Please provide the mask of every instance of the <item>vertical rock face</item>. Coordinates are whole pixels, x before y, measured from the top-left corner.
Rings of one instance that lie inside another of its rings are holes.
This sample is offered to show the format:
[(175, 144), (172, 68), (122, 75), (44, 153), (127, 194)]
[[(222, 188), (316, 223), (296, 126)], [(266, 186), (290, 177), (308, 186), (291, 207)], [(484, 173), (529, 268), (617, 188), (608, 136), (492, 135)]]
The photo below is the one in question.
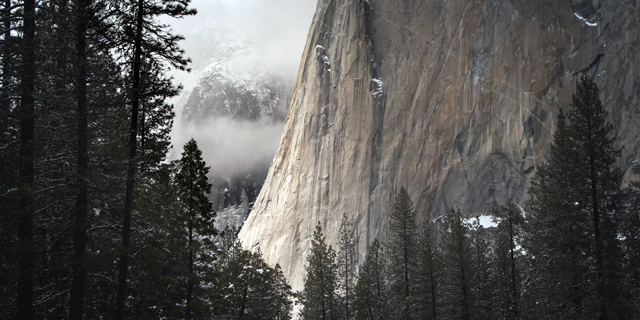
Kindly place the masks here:
[(419, 222), (439, 216), (451, 207), (458, 207), (467, 215), (483, 213), (511, 198), (525, 200), (527, 183), (536, 165), (543, 161), (555, 128), (555, 116), (560, 108), (568, 108), (576, 80), (584, 73), (595, 78), (601, 89), (601, 97), (616, 128), (618, 147), (624, 147), (620, 165), (626, 172), (639, 153), (640, 77), (640, 0), (533, 1), (526, 0), (456, 1), (386, 0), (319, 0), (302, 60), (295, 90), (279, 149), (257, 201), (240, 234), (241, 239), (247, 248), (260, 247), (267, 261), (280, 264), (295, 289), (302, 288), (305, 262), (314, 226), (320, 222), (330, 243), (335, 243), (342, 214), (347, 213), (356, 227), (354, 237), (360, 262), (374, 238), (384, 240), (391, 206), (400, 187), (405, 186), (414, 201)]

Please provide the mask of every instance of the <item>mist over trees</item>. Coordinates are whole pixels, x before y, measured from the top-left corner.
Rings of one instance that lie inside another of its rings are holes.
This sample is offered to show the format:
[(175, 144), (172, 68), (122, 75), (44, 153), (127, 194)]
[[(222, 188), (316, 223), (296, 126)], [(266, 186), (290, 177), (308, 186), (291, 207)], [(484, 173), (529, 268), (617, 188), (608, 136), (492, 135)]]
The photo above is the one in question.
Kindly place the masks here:
[[(532, 197), (521, 207), (511, 200), (489, 212), (497, 226), (486, 228), (476, 219), (465, 219), (459, 210), (452, 207), (446, 215), (417, 227), (412, 202), (404, 188), (400, 189), (390, 213), (387, 242), (382, 244), (376, 239), (369, 247), (365, 262), (360, 267), (359, 274), (351, 273), (356, 280), (348, 316), (344, 313), (321, 317), (327, 319), (635, 319), (640, 317), (638, 241), (640, 237), (639, 181), (632, 182), (628, 188), (622, 189), (622, 173), (615, 165), (621, 151), (614, 147), (613, 128), (600, 101), (598, 88), (591, 78), (584, 76), (578, 80), (568, 113), (560, 111), (549, 155), (537, 169), (528, 192)], [(316, 297), (303, 293), (301, 318), (318, 320)], [(330, 270), (335, 263), (328, 254), (324, 260), (308, 258), (306, 270)], [(318, 278), (308, 276), (305, 280), (305, 292), (319, 285)], [(344, 291), (327, 292), (323, 294), (345, 302)], [(318, 226), (313, 239), (324, 239)], [(636, 164), (635, 173), (640, 173), (640, 168)]]
[[(214, 226), (215, 212), (208, 197), (211, 187), (207, 177), (208, 168), (195, 141), (188, 141), (181, 159), (167, 162), (174, 112), (167, 100), (180, 92), (167, 75), (169, 68), (186, 69), (189, 61), (178, 44), (182, 37), (172, 33), (169, 26), (158, 22), (158, 17), (166, 16), (178, 18), (196, 13), (187, 0), (135, 0), (127, 1), (93, 0), (17, 1), (9, 0), (0, 3), (3, 30), (0, 39), (0, 52), (2, 76), (0, 122), (0, 319), (80, 319), (84, 318), (145, 319), (260, 318), (269, 311), (272, 319), (287, 319), (291, 306), (290, 289), (279, 268), (266, 265), (260, 254), (241, 250), (235, 239), (237, 230), (227, 228), (218, 233)], [(243, 289), (246, 294), (245, 311), (236, 316), (235, 309), (223, 309), (218, 306), (236, 303), (231, 295), (217, 295), (231, 284)], [(242, 286), (227, 278), (239, 268), (252, 269), (251, 280)]]

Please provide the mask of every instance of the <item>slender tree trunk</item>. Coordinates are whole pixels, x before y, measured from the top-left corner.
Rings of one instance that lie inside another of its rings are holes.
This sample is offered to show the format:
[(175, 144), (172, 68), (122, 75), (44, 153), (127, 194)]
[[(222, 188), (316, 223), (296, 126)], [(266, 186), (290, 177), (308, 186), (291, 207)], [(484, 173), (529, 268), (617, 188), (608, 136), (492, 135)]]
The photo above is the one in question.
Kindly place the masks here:
[(429, 248), (430, 252), (429, 258), (430, 256), (429, 265), (429, 271), (431, 290), (432, 310), (433, 320), (437, 320), (436, 298), (436, 279), (434, 273), (434, 267), (433, 263), (434, 259), (433, 254), (434, 256), (434, 252), (433, 248)]
[(513, 212), (509, 208), (509, 227), (510, 245), (511, 279), (512, 300), (515, 315), (515, 319), (519, 319), (518, 300), (518, 295), (516, 277), (516, 273), (514, 251), (514, 244), (513, 221), (514, 217), (513, 216)]
[[(349, 262), (348, 264), (349, 258), (349, 251), (345, 249), (345, 258), (344, 256), (345, 262), (345, 298), (346, 318), (347, 320), (350, 319), (349, 316)], [(347, 249), (349, 245), (349, 243), (348, 242), (347, 245)]]
[(325, 287), (326, 283), (323, 273), (324, 267), (321, 263), (320, 273), (321, 285), (321, 295), (322, 315), (322, 319), (325, 320), (326, 320), (325, 300), (324, 285)]
[(22, 48), (23, 52), (21, 89), (20, 124), (20, 210), (18, 235), (19, 267), (17, 305), (17, 319), (34, 319), (33, 304), (33, 292), (34, 254), (33, 250), (34, 204), (34, 145), (34, 99), (33, 95), (35, 87), (34, 83), (35, 73), (35, 0), (25, 0), (23, 10), (23, 43)]
[(193, 235), (192, 214), (191, 209), (189, 214), (188, 239), (188, 267), (187, 286), (186, 309), (186, 320), (190, 320), (192, 317), (192, 306), (193, 284), (193, 247), (192, 249), (193, 243)]
[(91, 0), (80, 0), (77, 4), (76, 28), (77, 43), (76, 41), (77, 63), (76, 79), (77, 91), (77, 137), (78, 141), (77, 158), (77, 197), (75, 206), (74, 253), (72, 267), (72, 285), (70, 293), (70, 303), (69, 320), (79, 320), (83, 318), (85, 275), (86, 271), (85, 264), (85, 255), (87, 239), (87, 228), (88, 224), (87, 217), (88, 198), (87, 183), (88, 166), (87, 103), (86, 43), (87, 9)]
[(3, 75), (2, 84), (3, 88), (1, 98), (2, 99), (1, 103), (2, 109), (0, 115), (3, 120), (9, 115), (10, 109), (10, 95), (8, 92), (11, 81), (11, 67), (10, 58), (12, 50), (11, 41), (11, 13), (10, 9), (11, 5), (11, 0), (5, 0), (3, 14), (4, 35), (3, 56)]
[[(241, 320), (244, 314), (246, 307), (247, 297), (249, 288), (250, 287), (246, 286), (245, 287), (243, 290), (242, 300), (240, 309), (237, 320)], [(248, 281), (248, 283), (250, 283), (253, 276), (253, 272), (251, 272), (251, 276)]]
[(130, 232), (132, 216), (132, 211), (134, 184), (136, 165), (136, 152), (139, 100), (139, 96), (142, 42), (143, 18), (144, 0), (139, 0), (136, 25), (136, 35), (134, 47), (133, 75), (132, 84), (132, 101), (130, 131), (128, 146), (129, 152), (124, 211), (123, 213), (122, 246), (121, 258), (119, 264), (119, 272), (117, 296), (116, 309), (116, 319), (124, 319), (124, 315), (126, 290), (126, 284), (129, 258)]
[(460, 262), (460, 274), (462, 297), (463, 309), (462, 311), (463, 315), (463, 319), (468, 320), (470, 319), (469, 301), (467, 285), (465, 274), (464, 259), (465, 259), (464, 254), (464, 250), (462, 249), (464, 238), (460, 238), (458, 257)]
[(405, 301), (409, 296), (409, 260), (409, 256), (408, 258), (409, 252), (409, 248), (408, 250), (409, 245), (408, 243), (407, 236), (408, 230), (405, 230), (404, 243), (404, 265), (405, 287)]
[(600, 231), (600, 217), (598, 198), (596, 170), (595, 167), (596, 166), (594, 156), (595, 152), (592, 144), (591, 127), (589, 123), (589, 153), (590, 169), (591, 191), (591, 198), (593, 214), (594, 235), (595, 245), (596, 265), (597, 283), (598, 307), (600, 312), (598, 319), (603, 320), (607, 320), (608, 318), (607, 310), (605, 301), (606, 297), (605, 280), (603, 275), (604, 271), (604, 264), (602, 242)]

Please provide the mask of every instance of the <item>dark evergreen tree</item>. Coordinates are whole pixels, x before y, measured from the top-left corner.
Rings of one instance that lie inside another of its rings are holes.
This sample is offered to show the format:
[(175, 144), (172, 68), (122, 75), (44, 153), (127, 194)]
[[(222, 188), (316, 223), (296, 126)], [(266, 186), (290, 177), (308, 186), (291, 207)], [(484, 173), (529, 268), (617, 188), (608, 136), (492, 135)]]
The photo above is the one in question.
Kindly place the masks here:
[[(578, 319), (603, 319), (625, 317), (620, 296), (620, 242), (617, 238), (618, 229), (614, 222), (614, 215), (620, 210), (620, 189), (621, 175), (619, 170), (614, 169), (614, 165), (621, 152), (614, 147), (613, 127), (607, 120), (607, 114), (600, 101), (597, 85), (590, 78), (583, 76), (576, 85), (576, 92), (572, 97), (571, 108), (566, 119), (561, 111), (547, 163), (536, 174), (529, 193), (533, 196), (529, 207), (531, 212), (532, 236), (531, 246), (536, 258), (534, 269), (542, 271), (535, 280), (540, 283), (539, 294), (545, 291), (559, 294), (553, 303), (561, 303), (556, 307), (563, 315)], [(552, 238), (539, 233), (551, 233), (558, 237)], [(556, 269), (561, 269), (568, 274), (560, 275)], [(557, 255), (565, 255), (559, 260), (555, 259)], [(562, 288), (553, 288), (554, 284)]]
[(526, 227), (527, 240), (524, 244), (530, 258), (531, 267), (530, 280), (526, 283), (527, 299), (526, 312), (536, 318), (552, 317), (557, 318), (567, 316), (575, 318), (582, 309), (584, 295), (581, 291), (581, 275), (587, 271), (579, 263), (579, 243), (582, 225), (578, 220), (578, 211), (574, 203), (570, 203), (570, 199), (565, 198), (567, 191), (572, 194), (574, 186), (565, 174), (570, 159), (568, 154), (560, 151), (571, 147), (566, 125), (566, 119), (560, 110), (554, 141), (550, 148), (550, 155), (546, 163), (537, 168), (528, 191), (533, 197), (527, 204), (528, 217)]
[(498, 225), (493, 233), (494, 241), (491, 259), (493, 278), (492, 285), (494, 294), (490, 295), (494, 298), (491, 304), (495, 319), (521, 319), (521, 314), (520, 307), (523, 276), (523, 253), (520, 247), (522, 240), (522, 226), (524, 219), (521, 209), (510, 199), (505, 205), (494, 209), (491, 214)]
[(438, 287), (439, 283), (437, 274), (439, 269), (437, 262), (438, 258), (432, 230), (434, 226), (427, 220), (422, 229), (422, 234), (418, 243), (414, 275), (415, 280), (412, 285), (412, 314), (414, 319), (438, 319), (437, 301), (438, 297)]
[(340, 319), (340, 309), (338, 305), (339, 299), (336, 292), (337, 282), (337, 276), (336, 253), (331, 247), (326, 244), (320, 223), (318, 223), (313, 235), (311, 250), (310, 254), (307, 258), (306, 275), (304, 283), (304, 290), (300, 298), (302, 309), (300, 314), (303, 319), (313, 319), (332, 320)]
[(402, 312), (402, 317), (406, 319), (409, 315), (408, 299), (411, 294), (410, 289), (413, 278), (412, 272), (416, 256), (416, 239), (417, 225), (415, 221), (415, 213), (412, 202), (406, 190), (402, 187), (397, 196), (390, 215), (389, 226), (388, 250), (390, 283), (392, 296), (390, 298), (393, 305), (393, 309)]
[(216, 281), (217, 290), (214, 290), (214, 318), (227, 319), (290, 319), (290, 314), (292, 310), (291, 289), (283, 275), (279, 265), (273, 269), (264, 262), (260, 251), (254, 253), (242, 249), (240, 244), (237, 240), (224, 254), (220, 262), (220, 278)]
[(204, 237), (215, 236), (216, 232), (213, 223), (215, 217), (215, 213), (212, 209), (212, 205), (207, 196), (211, 190), (211, 185), (208, 181), (207, 175), (209, 170), (202, 158), (202, 153), (199, 149), (195, 140), (191, 139), (184, 146), (182, 157), (179, 162), (179, 170), (175, 178), (178, 189), (179, 198), (184, 207), (185, 213), (187, 217), (186, 226), (188, 234), (187, 242), (188, 252), (188, 272), (186, 288), (186, 319), (191, 319), (193, 316), (193, 307), (192, 303), (194, 291), (199, 284), (197, 273), (194, 267), (198, 261), (203, 259), (202, 242), (198, 239)]
[(19, 54), (17, 47), (19, 40), (15, 33), (21, 18), (11, 0), (6, 0), (0, 3), (3, 30), (0, 42), (0, 55), (2, 62), (1, 70), (2, 74), (2, 85), (0, 89), (0, 224), (0, 316), (9, 319), (15, 317), (17, 288), (16, 284), (19, 271), (17, 243), (18, 216), (14, 213), (19, 212), (19, 193), (18, 189), (19, 175), (19, 146), (18, 117), (16, 105), (19, 101), (14, 98), (18, 95), (17, 88), (18, 81), (16, 71), (19, 61)]
[[(636, 249), (640, 247), (640, 180), (634, 180), (626, 190), (627, 197), (625, 203), (626, 204), (619, 222), (622, 227), (622, 246), (624, 254), (623, 263), (624, 261), (624, 275), (625, 291), (628, 297), (627, 302), (631, 315), (631, 319), (640, 319), (640, 251)], [(640, 165), (634, 163), (633, 172), (636, 176), (640, 175)]]
[(474, 314), (472, 308), (473, 303), (472, 296), (472, 288), (471, 283), (474, 276), (473, 267), (473, 253), (468, 235), (469, 231), (465, 223), (459, 210), (452, 209), (445, 216), (438, 256), (439, 258), (441, 284), (439, 287), (439, 310), (441, 310), (439, 316), (445, 319), (472, 319)]
[(389, 293), (387, 280), (388, 276), (386, 265), (386, 258), (383, 253), (383, 250), (377, 239), (371, 244), (366, 258), (362, 266), (355, 285), (353, 303), (353, 311), (355, 319), (360, 320), (378, 320), (389, 319), (391, 314), (388, 302)]
[(355, 274), (354, 253), (353, 230), (347, 218), (346, 214), (344, 213), (339, 231), (338, 247), (337, 264), (338, 270), (337, 287), (338, 293), (341, 299), (340, 304), (343, 308), (343, 319), (351, 319), (353, 316), (353, 312), (349, 309), (353, 299), (354, 282)]
[(125, 304), (127, 273), (129, 266), (130, 237), (134, 190), (134, 182), (136, 177), (139, 117), (140, 105), (145, 103), (142, 99), (143, 86), (140, 81), (145, 57), (153, 62), (148, 65), (164, 67), (166, 63), (183, 71), (189, 61), (183, 57), (184, 51), (179, 48), (177, 43), (183, 37), (172, 35), (167, 25), (160, 24), (155, 20), (158, 16), (165, 15), (177, 18), (195, 14), (196, 10), (188, 8), (189, 0), (176, 1), (136, 0), (120, 1), (119, 19), (120, 31), (118, 40), (125, 44), (119, 48), (120, 57), (124, 60), (131, 78), (129, 90), (131, 106), (131, 117), (128, 144), (128, 164), (123, 215), (122, 242), (122, 251), (119, 266), (116, 318), (123, 318), (125, 313)]
[(492, 303), (492, 296), (491, 277), (492, 273), (489, 258), (489, 238), (488, 231), (481, 225), (478, 216), (468, 223), (468, 229), (470, 240), (472, 255), (472, 268), (473, 276), (469, 281), (469, 286), (471, 290), (471, 307), (473, 319), (493, 319), (495, 309)]

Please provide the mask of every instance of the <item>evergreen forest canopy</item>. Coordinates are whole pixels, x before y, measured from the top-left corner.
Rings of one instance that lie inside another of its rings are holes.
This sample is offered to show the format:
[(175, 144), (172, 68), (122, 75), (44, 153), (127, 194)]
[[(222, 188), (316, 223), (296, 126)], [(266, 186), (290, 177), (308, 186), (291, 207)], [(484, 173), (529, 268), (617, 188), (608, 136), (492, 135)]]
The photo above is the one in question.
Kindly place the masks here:
[[(6, 0), (0, 3), (3, 28), (0, 45), (2, 84), (0, 92), (0, 317), (7, 319), (137, 319), (290, 319), (294, 296), (279, 266), (268, 266), (258, 250), (243, 250), (233, 229), (216, 230), (216, 214), (207, 196), (211, 189), (207, 167), (195, 140), (188, 141), (179, 161), (166, 161), (174, 112), (166, 100), (180, 92), (165, 75), (169, 68), (186, 69), (189, 61), (177, 44), (182, 38), (157, 21), (160, 16), (179, 18), (197, 13), (186, 0), (23, 0)], [(560, 318), (583, 319), (626, 319), (640, 317), (640, 227), (638, 183), (621, 190), (621, 173), (613, 167), (620, 152), (613, 147), (612, 128), (598, 98), (598, 88), (585, 77), (578, 83), (569, 114), (560, 113), (549, 159), (537, 170), (529, 191), (532, 197), (523, 210), (510, 202), (492, 212), (499, 226), (486, 231), (477, 223), (467, 224), (458, 211), (452, 210), (436, 224), (416, 225), (414, 206), (403, 188), (390, 214), (388, 243), (373, 242), (362, 266), (355, 264), (351, 225), (344, 215), (337, 252), (327, 245), (319, 225), (314, 234), (304, 290), (299, 297), (302, 319), (521, 319)]]
[[(633, 182), (629, 188), (621, 188), (622, 174), (615, 166), (621, 151), (614, 147), (613, 127), (607, 120), (607, 114), (600, 102), (598, 88), (591, 78), (584, 76), (577, 83), (568, 114), (560, 110), (550, 153), (541, 166), (537, 167), (529, 188), (530, 198), (522, 208), (510, 200), (490, 213), (497, 226), (485, 229), (477, 219), (464, 219), (460, 211), (453, 208), (445, 215), (418, 227), (415, 221), (415, 210), (406, 190), (401, 188), (389, 216), (386, 249), (377, 239), (372, 243), (357, 275), (354, 263), (354, 244), (350, 239), (354, 232), (345, 214), (340, 230), (337, 252), (326, 243), (319, 223), (314, 231), (310, 255), (307, 259), (304, 289), (300, 297), (302, 308), (300, 315), (302, 319), (561, 319), (640, 319), (640, 190), (640, 182)], [(636, 164), (635, 173), (640, 173)]]
[(178, 94), (180, 87), (174, 87), (166, 75), (170, 68), (186, 70), (189, 61), (177, 43), (183, 39), (157, 20), (162, 16), (178, 18), (196, 14), (187, 0), (81, 0), (25, 1), (7, 0), (0, 3), (0, 15), (3, 26), (0, 47), (2, 82), (0, 93), (0, 213), (0, 318), (7, 319), (288, 319), (291, 312), (291, 290), (279, 266), (271, 267), (264, 262), (259, 250), (254, 253), (242, 249), (236, 238), (237, 229), (214, 229), (215, 212), (207, 196), (212, 187), (206, 176), (209, 170), (195, 141), (186, 143), (180, 160), (166, 161), (174, 113), (167, 99)]

